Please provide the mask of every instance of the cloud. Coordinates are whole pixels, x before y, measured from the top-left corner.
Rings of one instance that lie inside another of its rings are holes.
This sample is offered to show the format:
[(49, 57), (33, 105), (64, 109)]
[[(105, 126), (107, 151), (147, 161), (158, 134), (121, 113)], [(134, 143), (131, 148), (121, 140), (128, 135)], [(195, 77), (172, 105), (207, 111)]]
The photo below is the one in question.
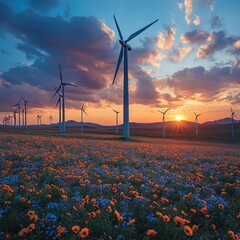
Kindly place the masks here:
[(172, 27), (166, 27), (166, 29), (164, 30), (166, 30), (165, 34), (161, 33), (159, 33), (158, 37), (157, 35), (157, 40), (156, 38), (158, 48), (167, 50), (171, 49), (174, 44), (176, 31), (176, 28)]
[(205, 42), (209, 36), (209, 32), (201, 30), (192, 30), (194, 31), (187, 32), (181, 35), (181, 39), (180, 37), (182, 43), (189, 44), (201, 44)]
[[(0, 8), (0, 14), (1, 24), (4, 25), (4, 31), (13, 36), (16, 40), (16, 48), (24, 53), (26, 57), (31, 63), (27, 65), (25, 62), (2, 73), (1, 80), (0, 91), (6, 94), (0, 95), (1, 109), (9, 108), (9, 96), (14, 96), (12, 100), (14, 104), (22, 95), (30, 100), (30, 106), (41, 107), (55, 106), (55, 100), (51, 99), (56, 87), (59, 86), (59, 76), (58, 63), (61, 62), (63, 80), (67, 82), (76, 84), (78, 88), (66, 87), (66, 104), (69, 108), (74, 107), (79, 107), (76, 102), (86, 100), (95, 104), (100, 104), (104, 101), (114, 100), (111, 104), (115, 103), (119, 104), (122, 96), (122, 81), (118, 81), (114, 86), (111, 85), (116, 64), (119, 52), (119, 46), (118, 42), (114, 43), (115, 39), (115, 32), (103, 22), (93, 17), (73, 17), (67, 20), (59, 16), (44, 16), (29, 8), (25, 12), (13, 13), (7, 4), (4, 8)], [(143, 66), (154, 66), (159, 67), (160, 62), (165, 56), (156, 46), (156, 39), (146, 39), (142, 40), (143, 46), (135, 49), (130, 54), (129, 58), (132, 58), (129, 68), (129, 77), (134, 79), (133, 101), (147, 104), (152, 101), (157, 102), (158, 93), (154, 87), (154, 79), (149, 71), (140, 69)], [(8, 9), (9, 14), (6, 14), (3, 18), (2, 9)], [(122, 65), (118, 77), (122, 78)], [(171, 38), (172, 31), (170, 29), (167, 37)], [(114, 93), (111, 98), (110, 91)], [(141, 87), (145, 87), (145, 92)], [(32, 98), (43, 100), (33, 100)], [(141, 97), (144, 101), (140, 101)]]
[(221, 31), (217, 32), (213, 32), (212, 31), (208, 38), (209, 43), (205, 44), (204, 44), (198, 49), (197, 53), (197, 57), (200, 58), (205, 58), (210, 57), (217, 51), (219, 51), (232, 45), (233, 45), (234, 39), (236, 38), (229, 36), (231, 37), (226, 36), (226, 34), (224, 31)]
[(222, 20), (219, 16), (215, 16), (211, 18), (210, 23), (211, 29), (220, 28), (224, 27)]
[(171, 57), (170, 55), (170, 60), (175, 63), (180, 61), (184, 59), (187, 55), (193, 51), (194, 49), (190, 47), (180, 47), (179, 49), (174, 51), (172, 55)]
[(238, 40), (234, 42), (234, 47), (238, 49), (240, 49), (240, 39), (238, 39)]
[(240, 68), (236, 67), (224, 67), (220, 68), (218, 67), (214, 67), (208, 70), (201, 66), (191, 68), (185, 68), (175, 73), (170, 77), (162, 80), (163, 86), (168, 87), (172, 90), (175, 95), (183, 96), (184, 99), (190, 99), (199, 101), (204, 102), (209, 102), (220, 99), (225, 93), (230, 88), (239, 86), (240, 80)]
[(199, 26), (201, 22), (200, 17), (199, 16), (195, 16), (194, 22), (193, 22), (195, 26)]
[(59, 0), (46, 0), (40, 1), (42, 0), (38, 1), (40, 0), (28, 0), (28, 2), (31, 6), (32, 7), (39, 9), (46, 10), (48, 9), (57, 7), (60, 3)]
[(183, 3), (179, 2), (177, 3), (179, 10), (182, 10), (183, 8)]
[(184, 0), (185, 10), (185, 22), (186, 20), (188, 27), (191, 23), (190, 16), (192, 13), (192, 0)]

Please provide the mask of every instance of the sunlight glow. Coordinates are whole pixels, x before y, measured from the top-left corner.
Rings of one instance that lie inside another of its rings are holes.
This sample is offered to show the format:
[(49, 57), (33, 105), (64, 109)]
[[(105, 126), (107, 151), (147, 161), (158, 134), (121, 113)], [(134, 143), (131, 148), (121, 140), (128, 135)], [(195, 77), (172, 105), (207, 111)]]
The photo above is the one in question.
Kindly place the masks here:
[(176, 116), (175, 120), (179, 122), (183, 119), (182, 118), (181, 116)]

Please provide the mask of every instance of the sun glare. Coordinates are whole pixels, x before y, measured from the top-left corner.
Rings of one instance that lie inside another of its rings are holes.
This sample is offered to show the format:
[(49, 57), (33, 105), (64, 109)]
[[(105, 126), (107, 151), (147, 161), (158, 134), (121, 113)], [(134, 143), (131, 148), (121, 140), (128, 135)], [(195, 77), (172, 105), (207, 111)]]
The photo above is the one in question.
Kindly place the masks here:
[(180, 116), (176, 116), (175, 120), (176, 118), (176, 121), (180, 122), (182, 119), (182, 117)]

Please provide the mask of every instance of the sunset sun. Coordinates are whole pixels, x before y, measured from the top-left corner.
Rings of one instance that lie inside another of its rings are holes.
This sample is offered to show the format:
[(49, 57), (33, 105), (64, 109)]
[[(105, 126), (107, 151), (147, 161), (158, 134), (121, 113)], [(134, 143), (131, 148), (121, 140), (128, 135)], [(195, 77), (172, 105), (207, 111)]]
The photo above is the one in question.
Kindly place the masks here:
[(182, 118), (181, 116), (176, 116), (175, 120), (179, 122), (183, 119)]

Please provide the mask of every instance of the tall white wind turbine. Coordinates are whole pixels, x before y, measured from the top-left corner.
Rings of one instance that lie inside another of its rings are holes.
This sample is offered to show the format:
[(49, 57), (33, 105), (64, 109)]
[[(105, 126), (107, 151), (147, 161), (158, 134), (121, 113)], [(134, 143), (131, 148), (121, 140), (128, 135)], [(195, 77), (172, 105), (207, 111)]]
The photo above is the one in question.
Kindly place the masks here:
[(113, 110), (116, 114), (116, 134), (118, 134), (118, 116), (119, 112), (115, 110)]
[(196, 137), (198, 134), (198, 117), (202, 115), (203, 114), (197, 114), (194, 110), (193, 112), (195, 116), (195, 120), (196, 132)]
[(61, 132), (65, 132), (65, 102), (64, 87), (68, 85), (68, 86), (72, 86), (77, 87), (76, 85), (64, 82), (63, 83), (61, 70), (61, 66), (59, 63), (59, 68), (60, 80), (60, 84), (58, 88), (54, 94), (53, 97), (58, 93), (61, 88), (62, 90), (62, 117)]
[(129, 129), (129, 103), (128, 76), (128, 51), (132, 51), (132, 47), (127, 43), (152, 25), (160, 19), (158, 19), (143, 28), (132, 34), (125, 40), (124, 40), (120, 29), (116, 19), (114, 15), (114, 20), (117, 28), (120, 39), (119, 42), (121, 44), (121, 48), (116, 68), (112, 84), (114, 84), (118, 71), (120, 65), (123, 57), (124, 55), (124, 75), (123, 100), (123, 123), (124, 127), (123, 132), (123, 136), (126, 140), (130, 138)]
[(169, 107), (168, 109), (164, 111), (164, 112), (159, 110), (159, 112), (163, 114), (162, 122), (163, 124), (163, 138), (165, 138), (166, 132), (165, 121), (165, 117), (166, 113), (171, 109)]
[(231, 113), (232, 127), (232, 138), (234, 138), (234, 117), (236, 117), (235, 113), (230, 105)]
[(83, 102), (83, 104), (81, 108), (81, 131), (83, 134), (83, 114), (84, 112), (87, 116), (88, 115), (86, 111), (84, 110), (84, 106), (85, 102)]

